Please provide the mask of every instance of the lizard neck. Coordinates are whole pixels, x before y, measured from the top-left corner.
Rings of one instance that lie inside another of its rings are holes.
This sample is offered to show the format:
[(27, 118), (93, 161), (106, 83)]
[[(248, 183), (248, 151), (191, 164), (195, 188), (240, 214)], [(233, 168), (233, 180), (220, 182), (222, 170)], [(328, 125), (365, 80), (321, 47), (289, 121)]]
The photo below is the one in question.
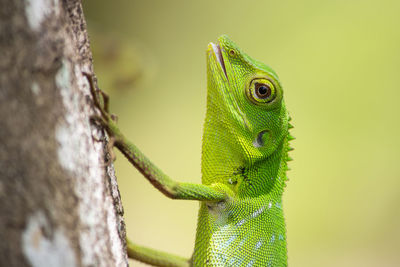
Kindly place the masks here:
[(288, 142), (286, 137), (282, 143), (271, 155), (248, 166), (244, 166), (240, 174), (237, 189), (237, 193), (238, 197), (257, 197), (263, 195), (270, 195), (276, 198), (281, 198), (285, 186), (287, 166), (288, 152)]
[[(284, 137), (281, 142), (273, 153), (265, 157), (259, 157), (255, 160), (243, 158), (239, 154), (229, 153), (229, 144), (221, 144), (221, 142), (216, 142), (213, 145), (213, 139), (205, 135), (203, 146), (202, 171), (202, 179), (204, 184), (222, 183), (226, 185), (240, 198), (253, 197), (257, 197), (261, 195), (271, 194), (277, 197), (281, 197), (285, 186), (288, 155), (289, 146), (288, 145), (288, 136)], [(233, 140), (236, 142), (239, 140)]]

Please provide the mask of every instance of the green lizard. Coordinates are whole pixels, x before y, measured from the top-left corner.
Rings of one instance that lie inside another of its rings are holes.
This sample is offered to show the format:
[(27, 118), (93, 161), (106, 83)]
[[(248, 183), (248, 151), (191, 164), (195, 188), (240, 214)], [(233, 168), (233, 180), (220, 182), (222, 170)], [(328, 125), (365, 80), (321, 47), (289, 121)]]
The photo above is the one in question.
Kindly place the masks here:
[(288, 132), (291, 127), (288, 114), (283, 99), (283, 92), (277, 76), (271, 68), (250, 58), (225, 35), (219, 38), (216, 44), (210, 42), (207, 52), (207, 106), (202, 149), (202, 184), (185, 183), (174, 181), (160, 170), (130, 142), (122, 134), (108, 112), (108, 99), (102, 99), (91, 83), (95, 103), (102, 115), (93, 118), (105, 128), (113, 143), (144, 176), (160, 191), (170, 198), (177, 199), (197, 200), (201, 201), (194, 252), (189, 260), (177, 256), (136, 245), (128, 240), (128, 257), (156, 266), (261, 266), (282, 267), (287, 266), (286, 234), (282, 206), (282, 195), (286, 182), (287, 161), (292, 159), (287, 154), (291, 149), (288, 143), (293, 138)]

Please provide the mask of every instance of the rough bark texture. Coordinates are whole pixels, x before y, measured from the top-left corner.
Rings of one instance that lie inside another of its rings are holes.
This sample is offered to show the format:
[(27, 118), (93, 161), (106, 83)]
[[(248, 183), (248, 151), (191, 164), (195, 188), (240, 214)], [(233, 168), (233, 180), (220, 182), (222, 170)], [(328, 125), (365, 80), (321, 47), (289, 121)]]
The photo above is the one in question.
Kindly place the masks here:
[(87, 79), (82, 75), (82, 71), (92, 73), (92, 60), (81, 3), (77, 0), (0, 0), (0, 266), (127, 266), (125, 232), (122, 207), (112, 165), (107, 167), (105, 163), (105, 138), (102, 131), (89, 123), (89, 116), (94, 113)]

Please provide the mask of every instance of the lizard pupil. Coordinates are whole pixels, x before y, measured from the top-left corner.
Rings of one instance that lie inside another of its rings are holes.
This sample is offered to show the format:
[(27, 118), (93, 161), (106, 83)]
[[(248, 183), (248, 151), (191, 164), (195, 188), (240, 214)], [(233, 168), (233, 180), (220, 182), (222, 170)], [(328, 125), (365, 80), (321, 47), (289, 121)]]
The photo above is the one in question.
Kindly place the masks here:
[(258, 97), (264, 99), (264, 98), (268, 98), (271, 94), (271, 88), (268, 86), (264, 84), (256, 84), (256, 93)]

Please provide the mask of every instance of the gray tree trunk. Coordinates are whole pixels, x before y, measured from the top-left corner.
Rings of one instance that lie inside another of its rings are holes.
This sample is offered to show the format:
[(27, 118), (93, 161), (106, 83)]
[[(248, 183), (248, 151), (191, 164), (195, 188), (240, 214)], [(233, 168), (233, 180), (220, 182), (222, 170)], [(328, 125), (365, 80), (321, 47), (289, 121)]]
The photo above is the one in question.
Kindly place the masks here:
[(82, 72), (93, 73), (92, 60), (81, 3), (77, 0), (0, 0), (0, 266), (127, 266), (127, 260), (122, 206), (113, 168), (105, 165), (105, 138), (102, 131), (89, 123), (89, 116), (95, 112), (89, 91), (89, 84)]

